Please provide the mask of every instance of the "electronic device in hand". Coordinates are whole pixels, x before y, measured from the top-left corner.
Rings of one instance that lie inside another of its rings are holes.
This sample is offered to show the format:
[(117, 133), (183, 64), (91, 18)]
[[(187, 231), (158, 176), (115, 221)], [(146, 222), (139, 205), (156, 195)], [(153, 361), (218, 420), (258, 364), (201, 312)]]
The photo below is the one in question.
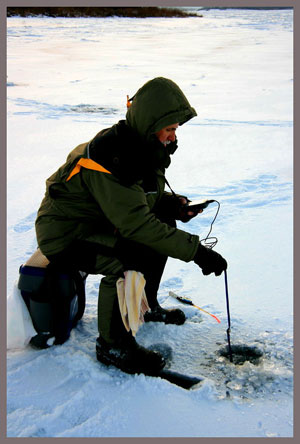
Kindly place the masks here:
[(187, 207), (187, 209), (193, 211), (197, 211), (201, 210), (205, 208), (211, 203), (215, 202), (215, 200), (208, 200), (204, 199), (206, 200), (197, 200), (188, 202)]

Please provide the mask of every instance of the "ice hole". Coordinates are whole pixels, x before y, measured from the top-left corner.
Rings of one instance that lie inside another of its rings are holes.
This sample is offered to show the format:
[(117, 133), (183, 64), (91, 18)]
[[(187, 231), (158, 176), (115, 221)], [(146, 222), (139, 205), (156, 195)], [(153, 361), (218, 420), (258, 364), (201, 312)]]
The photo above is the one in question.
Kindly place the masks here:
[[(252, 346), (242, 345), (231, 345), (232, 357), (232, 362), (236, 365), (242, 365), (247, 361), (255, 365), (258, 365), (262, 356), (263, 356), (263, 352), (256, 347)], [(230, 360), (230, 357), (228, 345), (220, 350), (220, 355)]]

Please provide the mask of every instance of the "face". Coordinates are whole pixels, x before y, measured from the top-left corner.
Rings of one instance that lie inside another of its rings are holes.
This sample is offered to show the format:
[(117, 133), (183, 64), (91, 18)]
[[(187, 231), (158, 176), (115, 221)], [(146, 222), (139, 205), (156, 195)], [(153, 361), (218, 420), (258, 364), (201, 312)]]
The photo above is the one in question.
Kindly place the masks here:
[(179, 125), (179, 123), (175, 123), (164, 128), (157, 132), (156, 131), (156, 135), (162, 144), (166, 145), (171, 142), (174, 142), (176, 138), (176, 131)]

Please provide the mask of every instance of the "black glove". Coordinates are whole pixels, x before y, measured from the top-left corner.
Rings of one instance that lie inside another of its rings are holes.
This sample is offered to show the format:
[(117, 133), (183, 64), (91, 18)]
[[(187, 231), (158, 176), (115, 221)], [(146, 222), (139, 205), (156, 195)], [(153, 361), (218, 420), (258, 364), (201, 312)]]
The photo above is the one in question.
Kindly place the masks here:
[[(198, 210), (192, 211), (187, 205), (187, 204), (190, 200), (185, 196), (180, 195), (176, 195), (176, 197), (172, 195), (169, 199), (170, 202), (172, 199), (173, 208), (173, 212), (175, 220), (179, 220), (182, 222), (187, 222), (191, 220), (191, 219), (199, 214)], [(192, 213), (193, 214), (188, 214), (188, 212)]]
[[(189, 208), (187, 204), (190, 200), (186, 197), (178, 194), (164, 193), (161, 199), (157, 205), (154, 212), (159, 215), (158, 217), (162, 220), (172, 219), (179, 220), (183, 222), (187, 222), (199, 214), (199, 211), (194, 211)], [(191, 211), (194, 214), (186, 214)]]
[(227, 269), (227, 263), (225, 259), (218, 253), (211, 249), (203, 246), (204, 245), (199, 244), (198, 249), (194, 258), (194, 262), (201, 268), (204, 275), (208, 275), (214, 272), (216, 276), (220, 276), (222, 272)]
[[(186, 197), (182, 196), (179, 197), (182, 198), (186, 199), (186, 203), (183, 202), (179, 200), (180, 204), (179, 204), (177, 220), (179, 220), (183, 222), (187, 222), (199, 214), (199, 210), (193, 210), (190, 208), (189, 208), (187, 204), (189, 201)], [(193, 214), (188, 214), (188, 213), (192, 213)]]

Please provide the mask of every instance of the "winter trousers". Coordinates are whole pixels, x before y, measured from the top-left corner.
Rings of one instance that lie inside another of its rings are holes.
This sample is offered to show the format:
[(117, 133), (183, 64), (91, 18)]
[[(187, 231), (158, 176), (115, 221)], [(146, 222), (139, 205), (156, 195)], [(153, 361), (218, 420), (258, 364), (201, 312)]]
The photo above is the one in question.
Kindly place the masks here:
[[(121, 244), (118, 253), (113, 249), (108, 248), (94, 242), (82, 240), (75, 240), (68, 248), (61, 252), (52, 256), (48, 256), (49, 261), (54, 265), (66, 269), (66, 265), (71, 270), (76, 269), (91, 274), (100, 274), (104, 276), (101, 280), (99, 288), (98, 309), (98, 330), (101, 337), (110, 344), (116, 344), (124, 337), (128, 335), (121, 318), (118, 302), (116, 283), (119, 278), (124, 276), (123, 272), (128, 269), (131, 269), (142, 272), (146, 281), (145, 290), (148, 302), (151, 309), (157, 305), (157, 294), (161, 279), (167, 260), (167, 256), (162, 255), (147, 247), (141, 244), (126, 240)], [(177, 222), (173, 221), (168, 221), (170, 225), (175, 226)]]

